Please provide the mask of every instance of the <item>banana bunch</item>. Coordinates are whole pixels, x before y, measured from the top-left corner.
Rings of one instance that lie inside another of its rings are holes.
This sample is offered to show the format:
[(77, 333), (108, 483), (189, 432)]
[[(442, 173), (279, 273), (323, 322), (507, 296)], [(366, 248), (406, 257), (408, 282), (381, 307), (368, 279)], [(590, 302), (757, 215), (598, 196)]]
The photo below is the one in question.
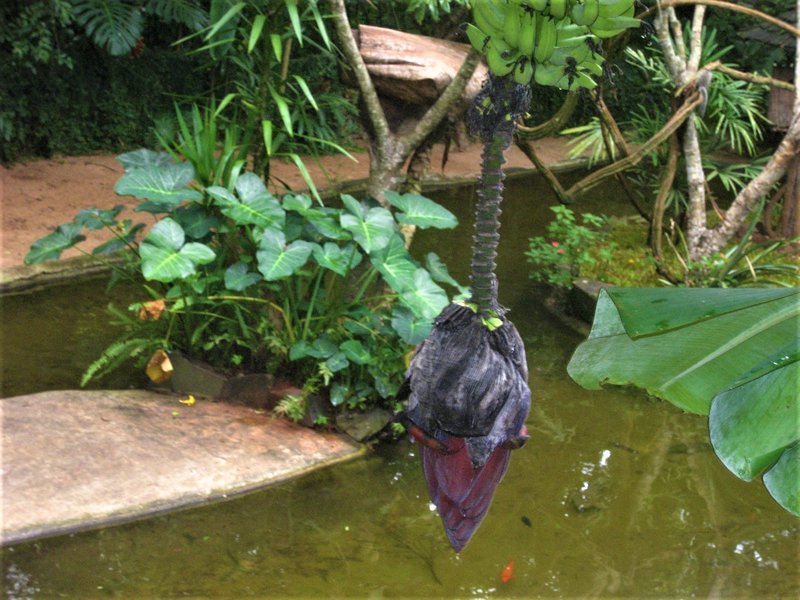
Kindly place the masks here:
[(638, 19), (633, 18), (635, 10), (635, 0), (572, 0), (569, 15), (574, 23), (590, 27), (593, 34), (600, 38), (609, 38), (619, 34), (628, 28), (638, 28), (640, 23)]
[(467, 25), (467, 34), (471, 44), (485, 55), (490, 70), (497, 76), (511, 75), (517, 83), (525, 85), (531, 82), (568, 89), (582, 87), (593, 89), (597, 85), (593, 78), (602, 74), (603, 57), (599, 53), (599, 38), (611, 37), (629, 27), (638, 27), (639, 21), (633, 18), (634, 0), (471, 0), (474, 24)]

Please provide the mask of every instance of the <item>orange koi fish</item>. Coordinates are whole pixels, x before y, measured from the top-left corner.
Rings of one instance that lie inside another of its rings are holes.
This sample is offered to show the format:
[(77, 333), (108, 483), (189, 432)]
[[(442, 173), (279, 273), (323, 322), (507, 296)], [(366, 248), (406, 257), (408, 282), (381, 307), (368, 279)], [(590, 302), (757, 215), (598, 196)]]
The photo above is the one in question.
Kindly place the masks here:
[(505, 584), (509, 582), (513, 576), (514, 568), (514, 561), (510, 560), (503, 568), (500, 574), (500, 581)]

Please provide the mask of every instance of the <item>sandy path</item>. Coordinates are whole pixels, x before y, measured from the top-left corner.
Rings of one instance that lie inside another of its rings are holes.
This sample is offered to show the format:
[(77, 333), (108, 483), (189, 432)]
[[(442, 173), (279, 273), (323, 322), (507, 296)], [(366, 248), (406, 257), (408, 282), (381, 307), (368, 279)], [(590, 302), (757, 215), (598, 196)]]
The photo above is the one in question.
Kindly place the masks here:
[[(36, 160), (15, 164), (8, 168), (0, 166), (0, 269), (20, 265), (32, 242), (50, 232), (58, 225), (72, 220), (79, 210), (90, 207), (110, 208), (118, 204), (134, 206), (134, 198), (117, 196), (112, 190), (123, 169), (112, 155), (90, 155), (86, 156), (58, 157), (48, 160)], [(324, 156), (319, 163), (308, 161), (307, 166), (316, 185), (322, 189), (331, 183), (364, 178), (368, 173), (368, 156), (364, 153), (356, 153), (354, 162), (343, 156)], [(480, 169), (480, 146), (473, 145), (464, 151), (451, 150), (448, 163), (443, 173), (439, 168), (443, 147), (434, 148), (433, 175), (449, 177), (475, 175)], [(533, 144), (546, 163), (553, 163), (566, 158), (566, 145), (563, 139), (544, 139)], [(306, 186), (294, 165), (278, 163), (271, 167), (276, 177), (284, 181), (294, 189), (301, 189)], [(507, 156), (509, 167), (531, 168), (530, 161), (517, 149), (512, 147)], [(98, 242), (107, 239), (103, 232), (90, 232), (89, 239), (81, 245), (88, 251)], [(138, 221), (148, 219), (148, 215), (137, 215), (127, 208), (122, 216)], [(79, 250), (71, 249), (62, 255), (68, 257), (80, 254)]]

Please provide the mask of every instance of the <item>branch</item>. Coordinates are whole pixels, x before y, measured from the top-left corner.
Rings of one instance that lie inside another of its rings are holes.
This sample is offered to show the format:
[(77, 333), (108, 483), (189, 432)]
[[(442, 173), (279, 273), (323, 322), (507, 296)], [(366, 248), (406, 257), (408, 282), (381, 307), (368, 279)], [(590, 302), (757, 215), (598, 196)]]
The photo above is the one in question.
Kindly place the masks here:
[(693, 17), (691, 38), (690, 45), (690, 56), (688, 62), (687, 67), (691, 73), (697, 72), (701, 58), (702, 48), (702, 43), (701, 38), (705, 11), (705, 7), (698, 5), (695, 9)]
[[(699, 4), (727, 9), (735, 12), (739, 12), (762, 20), (787, 31), (794, 36), (800, 37), (800, 28), (796, 27), (792, 25), (758, 10), (745, 6), (722, 0), (661, 0), (659, 4), (660, 8), (671, 7), (683, 5), (697, 5)], [(658, 8), (654, 6), (641, 13), (637, 18), (645, 18)]]
[(481, 59), (481, 55), (475, 49), (471, 48), (460, 68), (445, 90), (428, 110), (410, 133), (399, 138), (399, 142), (405, 147), (414, 148), (423, 142), (439, 124), (453, 105), (462, 95), (468, 83)]
[(786, 172), (790, 163), (800, 152), (800, 114), (795, 114), (786, 135), (765, 167), (738, 195), (726, 213), (723, 222), (711, 231), (704, 241), (703, 250), (704, 254), (719, 251), (733, 237), (744, 219), (753, 209), (761, 198), (781, 179)]
[(532, 143), (528, 140), (515, 135), (514, 140), (517, 146), (536, 167), (538, 171), (546, 180), (556, 195), (560, 203), (565, 204), (570, 204), (571, 200), (555, 174), (544, 162), (540, 160), (535, 151)]
[(530, 127), (518, 124), (514, 134), (520, 138), (526, 140), (532, 140), (539, 139), (553, 135), (559, 132), (571, 117), (577, 104), (578, 96), (578, 91), (572, 91), (567, 93), (561, 106), (547, 121), (536, 126)]
[(680, 74), (685, 70), (685, 61), (677, 52), (670, 33), (670, 19), (667, 11), (663, 11), (659, 10), (654, 21), (656, 32), (667, 66), (674, 81), (680, 82)]
[(329, 0), (333, 19), (334, 27), (340, 42), (342, 52), (353, 70), (360, 91), (367, 108), (367, 113), (379, 142), (379, 147), (390, 137), (390, 128), (378, 98), (377, 93), (368, 72), (367, 68), (359, 51), (348, 20), (344, 0)]
[(754, 74), (737, 70), (723, 64), (717, 60), (707, 64), (702, 68), (710, 71), (715, 70), (726, 74), (738, 79), (750, 82), (756, 84), (761, 84), (794, 91), (796, 87), (790, 82), (784, 81), (771, 77)]
[(641, 146), (634, 153), (599, 170), (594, 172), (576, 183), (566, 193), (571, 199), (600, 183), (603, 179), (636, 165), (651, 152), (657, 148), (660, 144), (667, 140), (670, 135), (680, 127), (683, 123), (702, 102), (702, 96), (695, 92), (664, 126), (661, 130)]

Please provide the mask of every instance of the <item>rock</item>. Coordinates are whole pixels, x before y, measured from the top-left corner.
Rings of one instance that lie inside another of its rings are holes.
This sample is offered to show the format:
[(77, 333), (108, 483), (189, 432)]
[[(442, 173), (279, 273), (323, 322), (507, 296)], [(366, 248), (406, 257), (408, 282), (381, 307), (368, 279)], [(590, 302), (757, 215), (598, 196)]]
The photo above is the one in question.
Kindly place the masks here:
[(358, 412), (344, 413), (336, 417), (336, 426), (342, 431), (357, 441), (362, 442), (372, 437), (382, 430), (391, 420), (393, 415), (387, 409), (375, 408), (363, 412)]

